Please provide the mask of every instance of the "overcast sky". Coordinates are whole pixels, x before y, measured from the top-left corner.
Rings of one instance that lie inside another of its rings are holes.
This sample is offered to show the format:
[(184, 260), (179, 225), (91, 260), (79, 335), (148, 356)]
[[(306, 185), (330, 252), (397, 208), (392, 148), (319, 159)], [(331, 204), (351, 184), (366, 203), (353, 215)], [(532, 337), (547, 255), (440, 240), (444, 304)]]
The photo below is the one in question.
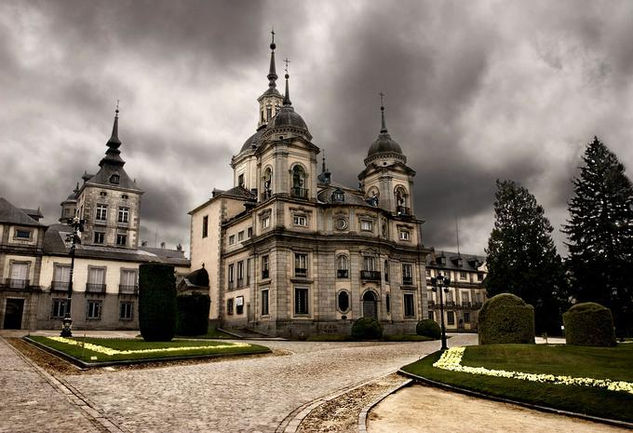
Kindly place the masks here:
[(189, 211), (209, 198), (212, 189), (231, 187), (230, 158), (256, 129), (258, 96), (266, 89), (271, 26), (276, 30), (278, 73), (282, 75), (280, 58), (290, 57), (291, 91), (294, 108), (305, 118), (316, 145), (325, 150), (334, 180), (356, 187), (367, 149), (380, 131), (378, 92), (385, 92), (387, 125), (393, 138), (400, 143), (415, 171), (415, 213), (425, 220), (423, 235), (426, 246), (455, 249), (455, 219), (459, 219), (461, 252), (483, 253), (493, 224), (494, 179), (509, 178), (525, 184), (547, 211), (561, 255), (567, 253), (559, 227), (565, 222), (571, 185), (586, 144), (596, 135), (618, 155), (631, 178), (633, 155), (633, 7), (632, 1), (360, 1), (39, 1), (4, 1), (0, 3), (0, 194), (19, 207), (41, 207), (49, 224), (58, 219), (61, 203), (85, 171), (95, 173), (109, 137), (115, 103), (120, 100), (119, 138), (126, 171), (144, 189), (141, 239), (189, 245)]

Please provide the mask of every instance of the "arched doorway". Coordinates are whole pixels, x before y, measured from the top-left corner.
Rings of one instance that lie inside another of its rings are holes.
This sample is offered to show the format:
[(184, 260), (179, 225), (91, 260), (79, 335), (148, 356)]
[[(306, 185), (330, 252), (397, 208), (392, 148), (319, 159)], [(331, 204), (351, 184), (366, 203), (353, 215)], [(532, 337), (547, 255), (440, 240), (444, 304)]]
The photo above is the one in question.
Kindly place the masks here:
[(373, 291), (369, 290), (363, 296), (363, 317), (367, 317), (371, 318), (378, 319), (377, 310), (377, 299), (376, 295)]

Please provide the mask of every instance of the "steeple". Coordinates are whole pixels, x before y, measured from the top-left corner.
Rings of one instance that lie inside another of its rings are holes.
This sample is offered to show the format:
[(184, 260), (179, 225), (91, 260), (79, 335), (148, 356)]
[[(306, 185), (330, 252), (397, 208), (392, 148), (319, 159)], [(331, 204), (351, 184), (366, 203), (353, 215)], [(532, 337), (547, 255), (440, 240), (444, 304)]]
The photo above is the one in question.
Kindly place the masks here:
[[(259, 103), (259, 118), (257, 126), (258, 130), (266, 126), (277, 113), (282, 104), (283, 98), (276, 87), (276, 81), (278, 77), (276, 72), (275, 55), (276, 44), (275, 41), (275, 33), (273, 29), (271, 32), (272, 37), (270, 45), (271, 50), (269, 71), (267, 77), (269, 82), (268, 87), (263, 94), (259, 96), (257, 100)], [(251, 144), (244, 143), (245, 148), (251, 148)], [(246, 141), (250, 143), (250, 139)]]
[(381, 91), (379, 94), (381, 98), (381, 108), (380, 106), (381, 114), (381, 128), (380, 133), (387, 133), (388, 131), (386, 126), (384, 110), (385, 110), (384, 103), (384, 95)]
[(118, 136), (118, 123), (119, 115), (118, 100), (117, 105), (115, 110), (115, 114), (111, 137), (106, 144), (108, 148), (106, 151), (106, 156), (101, 160), (99, 164), (102, 168), (104, 164), (108, 164), (122, 166), (126, 163), (121, 159), (119, 149), (121, 142)]
[(285, 93), (283, 103), (284, 106), (288, 106), (292, 105), (289, 95), (289, 80), (288, 67), (288, 63), (291, 61), (287, 58), (284, 60), (286, 65), (285, 68)]
[(269, 88), (276, 88), (276, 80), (278, 77), (276, 73), (275, 60), (275, 53), (276, 45), (274, 39), (275, 35), (274, 28), (271, 32), (272, 40), (270, 45), (271, 53), (269, 73), (268, 73), (267, 77), (269, 81)]
[(319, 182), (320, 182), (324, 184), (330, 184), (331, 182), (331, 172), (327, 169), (325, 159), (325, 152), (323, 149), (322, 164), (322, 170), (318, 177)]

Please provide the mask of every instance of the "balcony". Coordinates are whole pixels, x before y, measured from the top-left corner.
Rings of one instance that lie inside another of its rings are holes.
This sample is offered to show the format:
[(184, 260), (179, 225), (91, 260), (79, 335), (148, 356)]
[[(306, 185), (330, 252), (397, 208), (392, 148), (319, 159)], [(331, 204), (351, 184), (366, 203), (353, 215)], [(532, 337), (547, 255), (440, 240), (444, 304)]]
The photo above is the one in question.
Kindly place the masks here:
[(412, 277), (403, 277), (402, 284), (403, 285), (407, 286), (411, 286), (413, 285), (413, 281)]
[(482, 303), (480, 302), (475, 302), (472, 304), (472, 308), (475, 309), (480, 309), (482, 307)]
[(402, 206), (397, 206), (396, 209), (396, 214), (399, 215), (411, 215), (411, 213), (410, 208)]
[(106, 289), (106, 284), (102, 283), (87, 283), (86, 286), (86, 292), (93, 293), (105, 293)]
[(455, 306), (455, 302), (453, 301), (446, 301), (445, 306), (448, 307), (453, 307)]
[(69, 281), (52, 281), (51, 284), (51, 290), (54, 291), (68, 291), (69, 285)]
[(306, 278), (307, 276), (307, 268), (295, 268), (295, 277)]
[(462, 301), (461, 306), (464, 308), (471, 308), (471, 302), (469, 301)]
[(349, 271), (346, 269), (338, 269), (337, 272), (337, 278), (342, 279), (344, 279), (348, 278), (349, 274)]
[(308, 197), (308, 189), (298, 187), (294, 187), (292, 188), (291, 189), (291, 196), (295, 198), (303, 199), (307, 199)]
[(263, 270), (262, 271), (262, 279), (268, 279), (269, 277), (269, 270), (267, 269)]
[(5, 281), (5, 285), (10, 288), (15, 289), (24, 289), (29, 288), (30, 284), (30, 280), (26, 279), (7, 278)]
[(237, 281), (237, 286), (235, 287), (243, 287), (244, 283), (244, 280), (242, 278), (238, 278)]
[(122, 294), (130, 294), (134, 295), (138, 294), (138, 286), (136, 285), (128, 285), (120, 284), (119, 287), (119, 293)]
[(428, 303), (428, 307), (431, 308), (435, 307), (435, 301), (431, 300), (428, 300), (427, 303)]
[(370, 281), (380, 281), (381, 279), (381, 275), (380, 271), (361, 270), (360, 272), (360, 276), (361, 280)]

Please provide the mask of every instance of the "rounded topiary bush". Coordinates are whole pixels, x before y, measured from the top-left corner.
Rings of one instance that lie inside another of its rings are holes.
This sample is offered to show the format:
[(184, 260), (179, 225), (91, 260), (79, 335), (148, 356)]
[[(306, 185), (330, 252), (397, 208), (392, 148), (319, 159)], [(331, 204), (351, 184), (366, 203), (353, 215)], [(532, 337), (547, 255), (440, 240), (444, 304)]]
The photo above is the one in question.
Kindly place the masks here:
[(418, 322), (416, 326), (416, 331), (417, 335), (419, 335), (435, 339), (439, 339), (441, 336), (441, 331), (440, 327), (434, 320), (430, 319), (425, 319)]
[(176, 323), (176, 292), (174, 267), (170, 265), (149, 263), (139, 265), (139, 326), (142, 337), (147, 341), (171, 341), (175, 335)]
[(351, 335), (353, 339), (363, 340), (372, 339), (378, 339), (382, 338), (383, 330), (381, 325), (376, 319), (372, 318), (359, 318), (354, 322), (352, 326)]
[(479, 321), (478, 325), (479, 335), (479, 344), (503, 344), (508, 343), (517, 344), (534, 343), (535, 334), (534, 313), (533, 307), (525, 302), (517, 296), (509, 293), (502, 293), (487, 300), (483, 305), (479, 313)]
[(588, 346), (616, 346), (616, 340), (612, 315), (609, 309), (597, 303), (589, 302), (577, 304), (571, 307), (568, 311), (563, 314), (563, 320), (565, 329), (566, 343), (571, 345)]
[(176, 331), (178, 335), (190, 336), (203, 335), (208, 332), (210, 301), (210, 295), (195, 293), (190, 295), (183, 295), (177, 296), (177, 322)]

